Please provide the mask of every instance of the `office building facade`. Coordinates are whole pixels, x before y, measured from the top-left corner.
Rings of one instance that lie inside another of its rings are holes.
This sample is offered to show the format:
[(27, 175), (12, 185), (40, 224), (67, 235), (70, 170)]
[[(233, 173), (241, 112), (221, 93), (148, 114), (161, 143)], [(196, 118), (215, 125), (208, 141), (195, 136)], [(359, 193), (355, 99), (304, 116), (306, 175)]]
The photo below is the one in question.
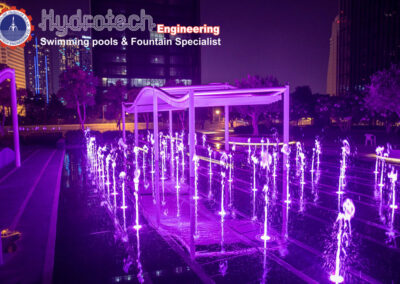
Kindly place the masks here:
[[(99, 46), (93, 48), (93, 63), (94, 74), (101, 79), (101, 87), (103, 91), (109, 86), (120, 80), (129, 88), (148, 86), (162, 86), (169, 84), (189, 85), (200, 83), (200, 47), (194, 46), (179, 47), (174, 45), (170, 46), (145, 46), (129, 45), (125, 46), (119, 45), (113, 46)], [(139, 14), (141, 9), (145, 10), (146, 14), (152, 16), (155, 23), (161, 23), (165, 25), (199, 25), (199, 0), (169, 0), (133, 1), (125, 0), (112, 2), (105, 0), (91, 0), (91, 15), (99, 14), (105, 15), (108, 9), (112, 9), (114, 15), (121, 14), (127, 15), (134, 14)], [(173, 37), (146, 30), (133, 32), (127, 29), (121, 32), (114, 31), (91, 32), (94, 39), (107, 39), (111, 37), (119, 39), (135, 37), (139, 39), (172, 39)], [(179, 35), (180, 37), (193, 38), (199, 35)]]
[(339, 0), (339, 23), (337, 55), (336, 93), (340, 95), (363, 92), (370, 81), (370, 76), (377, 71), (387, 68), (392, 64), (400, 63), (400, 1), (396, 0)]

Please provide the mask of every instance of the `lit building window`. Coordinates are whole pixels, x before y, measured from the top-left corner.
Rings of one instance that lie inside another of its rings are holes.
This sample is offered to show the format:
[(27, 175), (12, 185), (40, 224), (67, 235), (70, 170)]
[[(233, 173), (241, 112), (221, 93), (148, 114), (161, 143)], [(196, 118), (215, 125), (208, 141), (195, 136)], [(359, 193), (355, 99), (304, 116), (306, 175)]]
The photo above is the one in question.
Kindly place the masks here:
[(153, 55), (152, 57), (151, 55), (150, 61), (151, 63), (156, 64), (164, 64), (165, 62), (165, 57), (161, 55)]
[(157, 31), (150, 31), (150, 40), (154, 40), (159, 39), (157, 40), (162, 40), (166, 37), (164, 37), (164, 34), (160, 33), (155, 32)]
[(161, 87), (165, 84), (166, 80), (164, 79), (146, 78), (135, 78), (131, 79), (131, 85), (135, 87), (154, 86)]
[(104, 87), (108, 87), (112, 85), (117, 85), (115, 84), (119, 81), (121, 81), (123, 85), (127, 85), (128, 81), (127, 78), (107, 78), (103, 77), (102, 80), (102, 84)]
[(169, 72), (170, 76), (177, 76), (178, 72), (177, 73), (177, 68), (173, 67), (170, 67), (170, 71)]
[(119, 65), (117, 66), (112, 66), (108, 69), (108, 73), (114, 75), (126, 75), (127, 73), (127, 68), (128, 67)]
[(175, 79), (175, 83), (179, 85), (183, 85), (187, 86), (192, 85), (192, 80), (190, 79)]
[(126, 54), (118, 53), (107, 53), (106, 55), (105, 53), (106, 59), (109, 62), (121, 63), (125, 63), (126, 61)]

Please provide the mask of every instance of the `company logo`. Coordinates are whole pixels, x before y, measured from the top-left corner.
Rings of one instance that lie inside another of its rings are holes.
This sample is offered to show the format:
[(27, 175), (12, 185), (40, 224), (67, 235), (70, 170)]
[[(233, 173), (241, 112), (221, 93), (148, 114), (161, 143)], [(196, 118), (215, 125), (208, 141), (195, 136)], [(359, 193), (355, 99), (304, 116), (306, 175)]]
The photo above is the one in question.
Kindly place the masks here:
[(0, 17), (0, 42), (2, 46), (7, 46), (13, 48), (20, 46), (24, 46), (27, 41), (31, 40), (31, 33), (34, 28), (31, 23), (32, 17), (25, 14), (25, 10), (21, 9), (17, 10), (15, 6), (10, 8), (6, 8), (1, 12)]

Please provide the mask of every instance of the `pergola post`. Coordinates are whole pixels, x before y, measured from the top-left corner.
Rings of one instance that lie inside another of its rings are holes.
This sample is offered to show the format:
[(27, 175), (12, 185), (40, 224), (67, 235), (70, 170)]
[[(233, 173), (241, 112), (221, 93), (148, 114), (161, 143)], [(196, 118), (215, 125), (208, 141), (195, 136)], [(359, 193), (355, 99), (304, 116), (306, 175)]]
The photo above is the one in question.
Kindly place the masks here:
[(139, 145), (138, 136), (139, 125), (138, 116), (137, 106), (135, 104), (134, 109), (134, 129), (135, 141), (135, 145), (137, 146)]
[[(172, 110), (169, 110), (169, 130), (170, 144), (171, 150), (172, 152), (174, 142), (173, 141), (173, 115)], [(174, 169), (173, 171), (174, 164), (174, 160), (172, 159), (170, 159), (170, 171), (172, 178), (174, 175)], [(172, 154), (171, 155), (172, 157)]]
[(125, 130), (126, 132), (125, 126), (126, 128), (125, 123), (125, 107), (123, 102), (122, 104), (122, 128), (123, 142), (126, 143), (126, 134)]
[[(288, 145), (289, 147), (289, 124), (290, 120), (289, 113), (289, 98), (290, 100), (289, 86), (287, 85), (286, 84), (285, 89), (283, 95), (283, 143)], [(289, 155), (285, 154), (283, 154), (282, 166), (283, 170), (283, 177), (287, 176), (288, 172), (287, 164), (289, 157)], [(287, 190), (286, 190), (288, 186), (286, 178), (283, 178), (282, 195), (283, 200), (288, 198), (287, 194), (288, 194)], [(287, 215), (283, 215), (284, 221), (285, 222), (287, 222)], [(284, 234), (287, 234), (287, 226), (286, 229), (286, 233)]]
[(225, 105), (225, 110), (224, 108), (225, 116), (225, 151), (228, 152), (229, 152), (229, 106), (227, 105)]
[(195, 153), (195, 114), (194, 95), (194, 91), (190, 89), (189, 96), (189, 162), (190, 174), (189, 181), (190, 187), (189, 191), (190, 213), (190, 255), (193, 260), (195, 257), (195, 244), (194, 240), (195, 228), (195, 222), (194, 202), (193, 195), (194, 197), (195, 177), (194, 160), (193, 160)]
[(195, 176), (194, 169), (194, 163), (193, 158), (195, 154), (195, 137), (194, 139), (195, 131), (195, 115), (194, 98), (194, 94), (193, 90), (190, 90), (189, 95), (189, 155), (189, 160), (190, 176), (191, 178)]
[(158, 95), (154, 93), (154, 87), (153, 89), (153, 127), (154, 143), (153, 148), (154, 146), (154, 157), (155, 177), (154, 181), (155, 185), (155, 189), (156, 207), (157, 214), (156, 219), (157, 219), (156, 223), (158, 227), (160, 223), (160, 200), (159, 179), (159, 144), (158, 117)]
[(283, 111), (284, 115), (283, 120), (283, 142), (285, 143), (289, 143), (289, 134), (290, 114), (290, 110), (289, 108), (290, 100), (289, 85), (287, 85), (286, 84), (285, 89), (283, 96)]

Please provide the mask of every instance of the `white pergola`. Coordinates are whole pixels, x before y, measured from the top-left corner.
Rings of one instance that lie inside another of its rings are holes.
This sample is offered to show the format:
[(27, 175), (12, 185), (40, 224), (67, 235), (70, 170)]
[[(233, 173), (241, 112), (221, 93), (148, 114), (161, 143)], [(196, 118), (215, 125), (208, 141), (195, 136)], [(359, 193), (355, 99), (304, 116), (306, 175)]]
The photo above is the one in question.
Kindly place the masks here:
[(195, 111), (196, 107), (220, 107), (224, 106), (225, 112), (225, 150), (229, 152), (229, 106), (250, 105), (267, 105), (283, 99), (283, 143), (289, 143), (289, 86), (266, 88), (256, 88), (240, 89), (228, 84), (211, 84), (209, 85), (166, 87), (159, 88), (155, 87), (143, 87), (133, 103), (122, 103), (123, 136), (124, 141), (126, 140), (125, 129), (125, 117), (126, 113), (134, 113), (135, 137), (135, 144), (138, 145), (138, 113), (153, 112), (154, 152), (155, 161), (158, 165), (159, 154), (158, 121), (158, 112), (169, 111), (169, 136), (173, 137), (172, 120), (172, 111), (189, 109), (189, 150), (190, 158), (189, 162), (190, 172), (190, 177), (194, 177), (194, 166), (193, 157), (195, 153)]

